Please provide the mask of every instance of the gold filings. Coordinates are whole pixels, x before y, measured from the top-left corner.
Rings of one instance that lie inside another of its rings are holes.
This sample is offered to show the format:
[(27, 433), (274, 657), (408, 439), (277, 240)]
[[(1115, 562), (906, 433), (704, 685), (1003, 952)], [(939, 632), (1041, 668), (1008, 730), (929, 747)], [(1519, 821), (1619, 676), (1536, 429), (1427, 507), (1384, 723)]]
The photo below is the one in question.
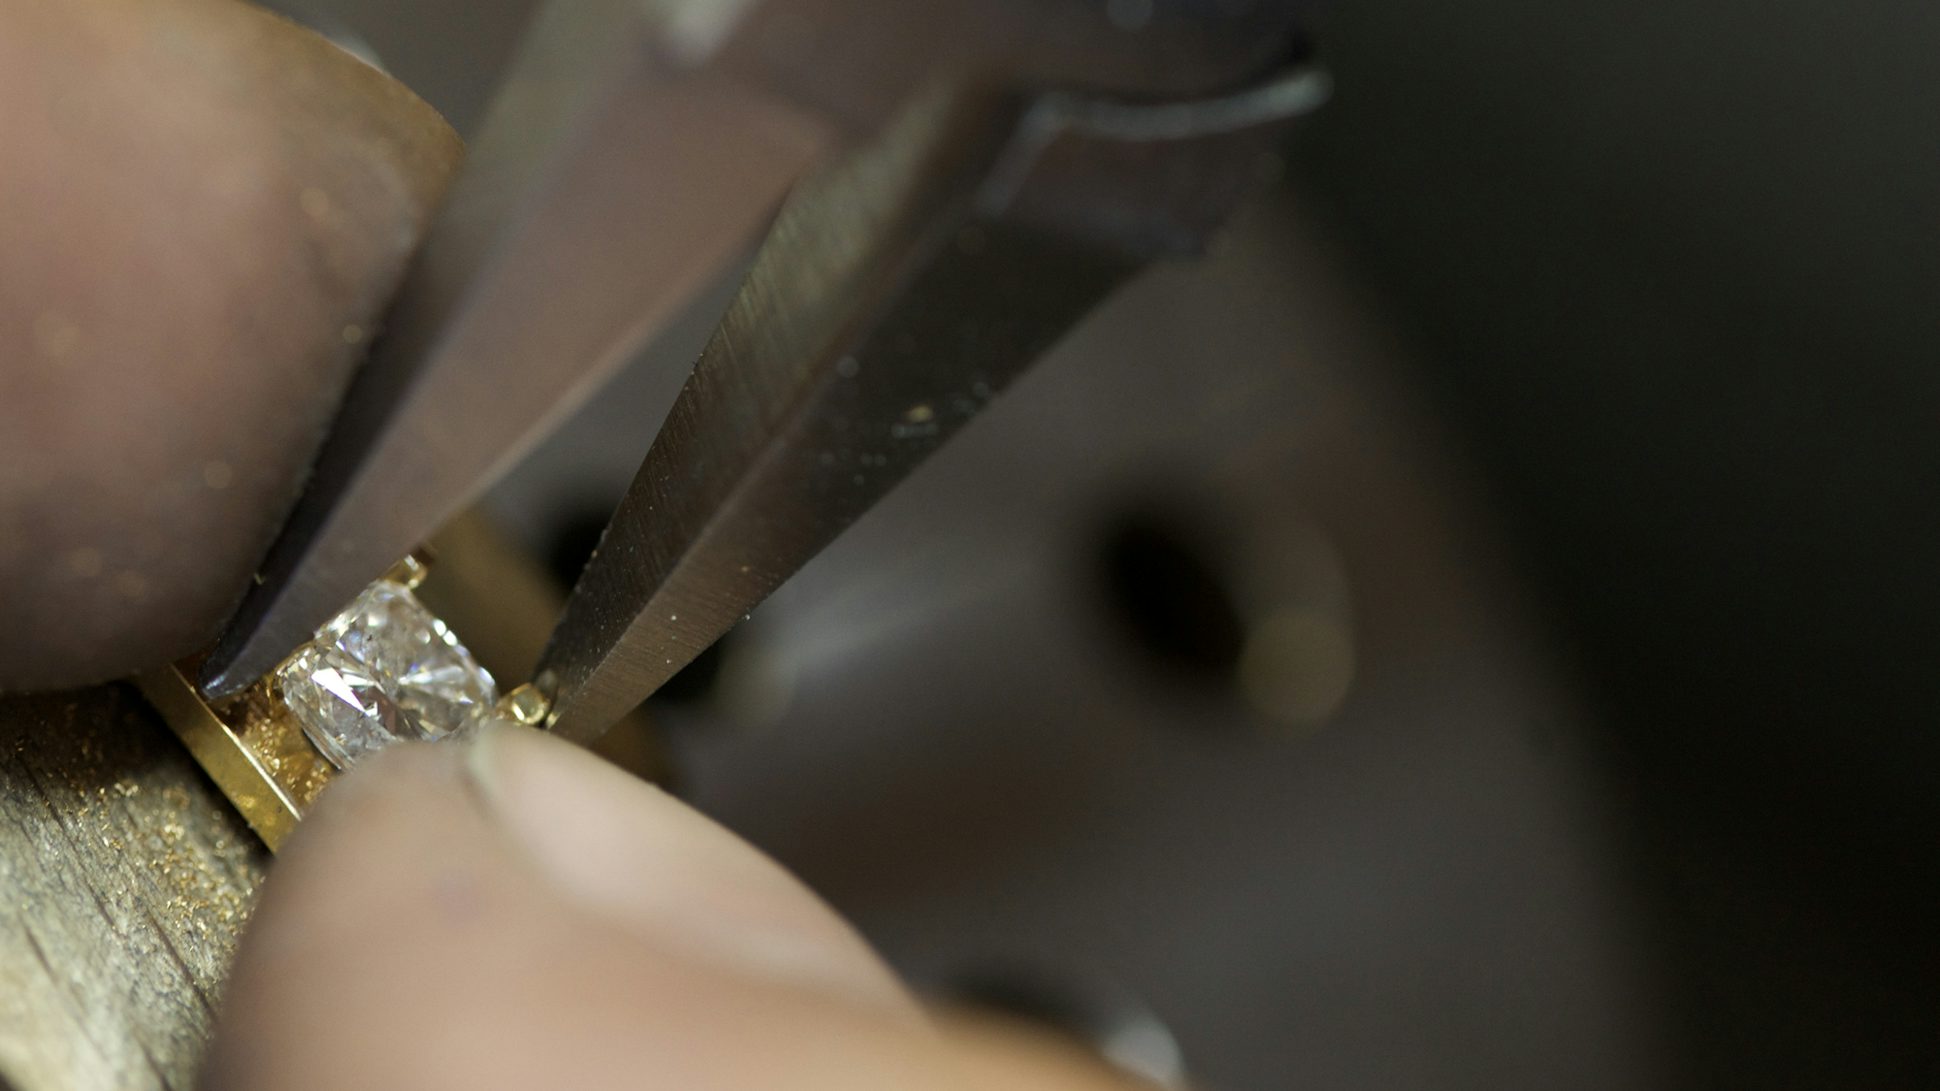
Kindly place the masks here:
[[(204, 699), (193, 681), (201, 664), (194, 658), (136, 679), (137, 684), (231, 802), (274, 852), (338, 772), (338, 767), (306, 730), (299, 711), (289, 703), (284, 670), (271, 672), (234, 697), (212, 703)], [(421, 549), (395, 564), (373, 588), (388, 587), (441, 635), (445, 628), (397, 586), (416, 588), (427, 576), (430, 553)], [(536, 692), (510, 695), (505, 714), (531, 724), (526, 715), (544, 719), (548, 705)], [(454, 641), (448, 641), (457, 655), (469, 657)], [(375, 676), (360, 683), (374, 690)], [(478, 671), (488, 692), (491, 679)]]
[(178, 664), (136, 678), (137, 685), (270, 850), (276, 851), (337, 770), (313, 747), (265, 679), (235, 698), (212, 706), (204, 700), (190, 679), (194, 664)]

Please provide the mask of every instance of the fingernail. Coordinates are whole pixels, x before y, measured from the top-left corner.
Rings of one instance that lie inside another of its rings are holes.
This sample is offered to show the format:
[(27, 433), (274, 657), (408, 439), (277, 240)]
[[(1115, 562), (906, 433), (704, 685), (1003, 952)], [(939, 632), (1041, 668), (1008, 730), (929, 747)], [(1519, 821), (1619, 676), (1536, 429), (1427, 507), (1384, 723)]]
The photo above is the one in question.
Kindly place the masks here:
[(840, 918), (789, 873), (741, 839), (669, 795), (584, 750), (530, 728), (492, 724), (471, 743), (467, 769), (487, 809), (550, 884), (566, 896), (686, 955), (724, 962), (742, 972), (784, 978), (907, 1007), (908, 996), (868, 946)]

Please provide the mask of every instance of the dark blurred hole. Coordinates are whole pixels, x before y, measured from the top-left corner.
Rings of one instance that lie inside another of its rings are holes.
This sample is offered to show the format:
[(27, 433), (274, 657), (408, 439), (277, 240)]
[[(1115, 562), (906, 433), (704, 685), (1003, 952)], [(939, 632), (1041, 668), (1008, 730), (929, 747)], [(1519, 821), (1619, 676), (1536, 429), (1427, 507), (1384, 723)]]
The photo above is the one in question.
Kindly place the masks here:
[[(554, 529), (546, 554), (548, 568), (564, 587), (571, 587), (597, 547), (612, 512), (612, 507), (588, 504), (564, 519)], [(698, 702), (711, 696), (720, 676), (724, 648), (733, 636), (731, 632), (697, 655), (694, 660), (660, 687), (648, 700), (648, 705)]]
[(1178, 676), (1198, 684), (1227, 684), (1242, 654), (1244, 630), (1241, 614), (1228, 587), (1182, 520), (1143, 510), (1123, 515), (1110, 524), (1102, 538), (1099, 559), (1106, 604), (1124, 634), (1151, 659)]

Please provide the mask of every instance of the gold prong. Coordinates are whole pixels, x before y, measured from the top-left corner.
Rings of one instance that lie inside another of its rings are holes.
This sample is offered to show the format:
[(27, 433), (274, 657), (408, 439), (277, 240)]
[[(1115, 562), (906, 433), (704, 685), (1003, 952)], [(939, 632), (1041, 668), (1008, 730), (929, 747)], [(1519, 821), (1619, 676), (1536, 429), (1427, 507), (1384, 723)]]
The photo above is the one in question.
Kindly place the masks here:
[(530, 682), (515, 688), (502, 697), (497, 710), (509, 719), (526, 726), (537, 727), (543, 725), (550, 711), (550, 703), (542, 692)]
[(385, 572), (384, 579), (414, 590), (422, 584), (428, 574), (431, 557), (428, 549), (422, 547), (398, 561)]

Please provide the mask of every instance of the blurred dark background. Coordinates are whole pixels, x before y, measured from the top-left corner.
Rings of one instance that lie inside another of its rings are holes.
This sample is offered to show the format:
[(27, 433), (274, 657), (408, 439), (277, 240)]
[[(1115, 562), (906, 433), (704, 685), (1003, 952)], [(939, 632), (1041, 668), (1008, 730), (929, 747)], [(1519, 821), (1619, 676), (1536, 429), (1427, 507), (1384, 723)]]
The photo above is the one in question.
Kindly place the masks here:
[[(1337, 98), (1297, 136), (1287, 177), (1205, 266), (1157, 272), (1113, 304), (658, 703), (692, 798), (802, 872), (907, 971), (938, 991), (1064, 1019), (1160, 1073), (1183, 1068), (1207, 1086), (1903, 1086), (1940, 1078), (1932, 925), (1940, 820), (1940, 580), (1935, 580), (1940, 259), (1940, 8), (1908, 4), (1338, 0), (1315, 19)], [(622, 382), (494, 498), (507, 523), (569, 568), (647, 445), (704, 329)], [(468, 128), (517, 36), (527, 0), (314, 0), (366, 38), (393, 71)]]
[(1677, 1047), (1694, 1075), (1734, 1085), (1915, 1084), (1936, 1078), (1934, 900), (1940, 830), (1936, 500), (1940, 258), (1932, 233), (1940, 207), (1938, 11), (1922, 5), (1478, 3), (1383, 0), (1339, 6), (1327, 39), (1343, 77), (1339, 97), (1302, 146), (1302, 172), (1332, 210), (1344, 251), (1386, 294), (1420, 354), (1414, 374), (1481, 466), (1548, 619), (1568, 636), (1595, 708), (1595, 751), (1620, 786), (1632, 872), (1649, 892)]

